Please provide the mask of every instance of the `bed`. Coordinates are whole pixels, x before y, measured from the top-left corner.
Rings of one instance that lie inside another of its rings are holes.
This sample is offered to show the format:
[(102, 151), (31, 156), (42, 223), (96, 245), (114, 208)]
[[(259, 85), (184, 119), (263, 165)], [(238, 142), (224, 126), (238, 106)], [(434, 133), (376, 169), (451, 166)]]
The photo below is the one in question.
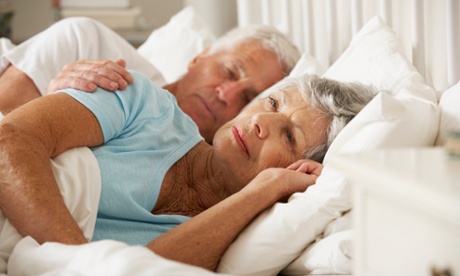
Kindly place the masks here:
[[(9, 275), (67, 274), (74, 275), (213, 275), (217, 274), (238, 275), (276, 275), (353, 274), (353, 235), (351, 217), (353, 205), (349, 180), (328, 166), (328, 160), (336, 154), (361, 152), (368, 150), (402, 147), (432, 147), (445, 145), (447, 132), (459, 131), (460, 125), (460, 19), (460, 5), (458, 0), (399, 1), (395, 0), (365, 1), (355, 0), (237, 0), (238, 25), (243, 26), (254, 24), (270, 24), (287, 33), (304, 53), (290, 76), (309, 73), (344, 81), (357, 81), (372, 85), (386, 93), (379, 93), (338, 136), (326, 155), (323, 172), (316, 184), (303, 193), (294, 194), (287, 203), (278, 203), (258, 216), (238, 237), (225, 253), (216, 273), (164, 259), (141, 247), (130, 246), (114, 241), (101, 241), (82, 246), (70, 246), (54, 243), (39, 244), (29, 237), (23, 238), (3, 219), (0, 237), (0, 250), (6, 248), (12, 252), (7, 265)], [(166, 25), (154, 31), (138, 51), (152, 62), (161, 72), (166, 82), (173, 80), (183, 73), (189, 60), (215, 39), (209, 27), (191, 7), (187, 7), (172, 18)], [(85, 201), (77, 201), (80, 193), (98, 194), (97, 186), (88, 184), (97, 181), (97, 163), (86, 148), (79, 148), (66, 153), (53, 160), (53, 167), (67, 205), (90, 239), (99, 197), (94, 196)], [(173, 58), (177, 67), (171, 68), (169, 58)], [(165, 41), (160, 45), (151, 42), (159, 39)], [(72, 164), (72, 170), (62, 169), (67, 164)], [(176, 45), (189, 45), (185, 49), (178, 49)], [(15, 47), (5, 42), (1, 47)]]

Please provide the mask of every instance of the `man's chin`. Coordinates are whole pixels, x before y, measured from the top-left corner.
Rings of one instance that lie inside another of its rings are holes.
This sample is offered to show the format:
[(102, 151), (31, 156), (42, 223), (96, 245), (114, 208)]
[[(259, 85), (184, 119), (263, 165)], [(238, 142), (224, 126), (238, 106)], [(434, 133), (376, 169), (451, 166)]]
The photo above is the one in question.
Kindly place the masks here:
[(212, 145), (213, 143), (213, 141), (214, 135), (209, 134), (205, 133), (201, 133), (202, 137), (204, 138), (206, 142)]

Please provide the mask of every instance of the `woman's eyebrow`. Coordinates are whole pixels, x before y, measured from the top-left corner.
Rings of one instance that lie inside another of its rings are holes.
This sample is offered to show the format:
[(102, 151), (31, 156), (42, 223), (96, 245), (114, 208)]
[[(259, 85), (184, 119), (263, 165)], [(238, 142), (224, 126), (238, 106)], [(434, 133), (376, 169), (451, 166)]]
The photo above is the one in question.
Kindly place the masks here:
[(284, 89), (279, 90), (282, 92), (281, 97), (281, 102), (284, 104), (286, 104), (286, 100), (287, 102), (286, 97), (287, 91)]
[[(304, 129), (300, 123), (300, 122), (291, 121), (294, 128), (298, 130), (301, 134), (303, 136), (303, 140), (306, 141), (307, 136), (304, 130)], [(289, 99), (287, 96), (288, 92), (284, 89), (280, 89), (281, 93), (282, 91), (281, 98), (281, 103), (284, 105), (289, 103)], [(293, 104), (295, 103), (291, 103), (289, 104)]]
[(294, 128), (298, 130), (301, 134), (303, 136), (303, 140), (306, 141), (307, 141), (307, 136), (303, 128), (299, 123), (295, 122), (293, 122)]

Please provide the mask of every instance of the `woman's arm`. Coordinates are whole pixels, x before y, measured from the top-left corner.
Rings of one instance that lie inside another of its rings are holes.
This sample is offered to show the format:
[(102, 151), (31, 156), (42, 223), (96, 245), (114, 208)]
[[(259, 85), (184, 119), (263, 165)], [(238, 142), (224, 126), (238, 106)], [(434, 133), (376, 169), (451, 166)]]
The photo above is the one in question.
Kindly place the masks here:
[(66, 207), (60, 193), (51, 169), (50, 158), (55, 156), (69, 148), (81, 146), (93, 146), (100, 145), (103, 141), (103, 136), (97, 120), (88, 109), (68, 95), (61, 93), (36, 99), (17, 109), (4, 118), (0, 123), (0, 207), (6, 216), (22, 235), (30, 235), (41, 243), (47, 241), (56, 241), (71, 244), (85, 243), (86, 239)]
[(174, 260), (206, 268), (214, 272), (224, 252), (246, 225), (261, 212), (278, 201), (294, 193), (303, 191), (309, 186), (315, 183), (317, 176), (321, 173), (322, 165), (316, 162), (303, 160), (295, 163), (286, 169), (268, 169), (262, 172), (242, 190), (219, 203), (184, 223), (172, 229), (148, 244), (148, 248), (162, 256)]

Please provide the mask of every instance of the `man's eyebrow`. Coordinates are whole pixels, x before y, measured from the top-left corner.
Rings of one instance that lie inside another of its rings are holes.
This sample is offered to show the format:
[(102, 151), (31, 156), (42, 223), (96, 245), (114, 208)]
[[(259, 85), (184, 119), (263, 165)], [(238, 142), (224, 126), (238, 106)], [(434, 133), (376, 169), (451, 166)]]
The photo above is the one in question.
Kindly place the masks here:
[(236, 66), (239, 72), (240, 76), (241, 77), (239, 78), (247, 76), (246, 75), (246, 71), (244, 62), (241, 62), (243, 61), (237, 59), (237, 60), (233, 61), (235, 62), (235, 66)]

